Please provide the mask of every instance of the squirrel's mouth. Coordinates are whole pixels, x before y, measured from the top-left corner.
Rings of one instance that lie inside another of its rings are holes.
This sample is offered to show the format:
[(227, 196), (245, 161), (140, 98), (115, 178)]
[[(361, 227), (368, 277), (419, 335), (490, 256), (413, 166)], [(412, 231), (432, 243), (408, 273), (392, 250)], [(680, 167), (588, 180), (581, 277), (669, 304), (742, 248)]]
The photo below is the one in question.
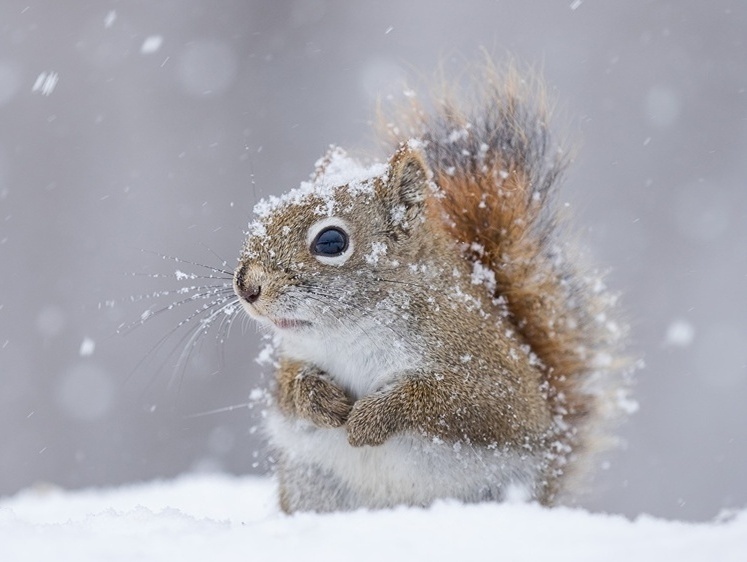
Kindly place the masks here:
[(280, 330), (297, 330), (303, 328), (312, 326), (312, 322), (305, 320), (289, 318), (283, 318), (270, 316), (264, 311), (259, 310), (256, 306), (245, 301), (241, 303), (244, 309), (252, 319), (266, 326), (271, 326)]

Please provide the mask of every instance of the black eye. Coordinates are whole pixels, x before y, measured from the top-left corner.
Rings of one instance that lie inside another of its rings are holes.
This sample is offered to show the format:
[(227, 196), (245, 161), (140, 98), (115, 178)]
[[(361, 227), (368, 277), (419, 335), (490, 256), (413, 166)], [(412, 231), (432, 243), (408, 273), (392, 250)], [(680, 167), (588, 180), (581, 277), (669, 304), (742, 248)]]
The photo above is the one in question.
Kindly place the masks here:
[(311, 246), (311, 250), (313, 254), (321, 256), (335, 257), (343, 254), (348, 249), (348, 236), (344, 231), (336, 227), (328, 227), (318, 233)]

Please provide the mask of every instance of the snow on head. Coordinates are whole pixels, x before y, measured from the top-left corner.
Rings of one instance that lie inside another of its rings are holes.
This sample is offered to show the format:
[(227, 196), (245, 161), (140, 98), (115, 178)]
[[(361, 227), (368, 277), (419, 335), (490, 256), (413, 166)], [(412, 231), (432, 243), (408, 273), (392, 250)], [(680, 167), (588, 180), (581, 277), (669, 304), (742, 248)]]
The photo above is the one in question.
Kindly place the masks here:
[(335, 195), (340, 188), (344, 188), (352, 197), (361, 194), (373, 194), (374, 179), (383, 177), (387, 170), (386, 164), (380, 163), (364, 166), (348, 156), (342, 149), (332, 147), (325, 157), (317, 161), (315, 165), (316, 172), (310, 181), (302, 182), (299, 187), (279, 196), (270, 196), (255, 205), (254, 210), (257, 219), (249, 224), (248, 235), (263, 236), (265, 232), (264, 221), (281, 209), (294, 205), (302, 204), (312, 198), (320, 199), (321, 203), (314, 212), (321, 217), (333, 216), (338, 212)]

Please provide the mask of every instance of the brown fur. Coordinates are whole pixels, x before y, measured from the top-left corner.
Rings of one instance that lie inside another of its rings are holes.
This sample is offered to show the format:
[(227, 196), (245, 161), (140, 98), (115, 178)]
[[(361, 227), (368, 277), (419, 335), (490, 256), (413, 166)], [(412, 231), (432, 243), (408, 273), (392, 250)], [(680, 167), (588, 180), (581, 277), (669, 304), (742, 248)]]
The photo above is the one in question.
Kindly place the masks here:
[(288, 415), (306, 419), (318, 426), (327, 428), (340, 427), (347, 421), (352, 405), (352, 401), (341, 388), (334, 384), (319, 370), (294, 361), (283, 359), (276, 375), (278, 385), (276, 393), (279, 407)]
[[(433, 290), (421, 294), (417, 288), (425, 286), (424, 280), (404, 269), (396, 282), (406, 288), (410, 308), (420, 320), (408, 335), (413, 340), (419, 335), (432, 356), (428, 371), (403, 372), (395, 384), (371, 395), (353, 400), (318, 368), (283, 358), (277, 376), (277, 398), (279, 406), (286, 414), (308, 420), (320, 427), (345, 426), (352, 446), (379, 445), (392, 435), (404, 431), (414, 431), (424, 436), (454, 442), (464, 439), (478, 445), (528, 446), (545, 438), (551, 424), (546, 402), (539, 391), (540, 381), (536, 368), (527, 363), (514, 338), (497, 335), (493, 324), (501, 318), (481, 318), (468, 311), (464, 304), (455, 305), (449, 298), (441, 300), (441, 295), (447, 294), (454, 282), (448, 275), (428, 282), (434, 290), (441, 309), (441, 314), (432, 314)], [(401, 204), (405, 210), (402, 221), (385, 228), (407, 262), (421, 261), (425, 255), (444, 271), (460, 270), (461, 279), (470, 279), (470, 265), (455, 250), (451, 232), (443, 227), (438, 217), (440, 209), (427, 188), (428, 169), (420, 152), (403, 145), (390, 158), (388, 180), (379, 184), (377, 198), (389, 209)], [(492, 353), (480, 358), (480, 366), (460, 364), (458, 356), (473, 353), (477, 350), (491, 349)], [(368, 284), (359, 296), (366, 301), (384, 298), (376, 284)], [(480, 292), (468, 284), (461, 288), (466, 292)], [(361, 265), (353, 263), (349, 276), (353, 276)], [(241, 272), (239, 282), (243, 283), (247, 273)]]

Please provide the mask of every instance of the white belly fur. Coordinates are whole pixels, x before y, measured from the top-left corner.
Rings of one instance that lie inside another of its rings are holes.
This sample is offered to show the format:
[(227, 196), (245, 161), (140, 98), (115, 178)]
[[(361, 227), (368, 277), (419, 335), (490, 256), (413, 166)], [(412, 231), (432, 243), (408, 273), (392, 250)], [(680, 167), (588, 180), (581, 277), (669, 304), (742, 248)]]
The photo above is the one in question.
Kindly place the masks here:
[(531, 498), (536, 483), (538, 460), (534, 455), (522, 454), (513, 450), (502, 450), (461, 444), (455, 445), (408, 435), (394, 436), (381, 446), (356, 448), (348, 445), (345, 429), (320, 429), (302, 421), (291, 420), (276, 411), (269, 414), (267, 427), (272, 444), (288, 462), (302, 466), (312, 466), (332, 475), (360, 498), (361, 507), (385, 507), (400, 504), (427, 505), (440, 498), (452, 498), (468, 502), (503, 499), (508, 493), (513, 497)]

